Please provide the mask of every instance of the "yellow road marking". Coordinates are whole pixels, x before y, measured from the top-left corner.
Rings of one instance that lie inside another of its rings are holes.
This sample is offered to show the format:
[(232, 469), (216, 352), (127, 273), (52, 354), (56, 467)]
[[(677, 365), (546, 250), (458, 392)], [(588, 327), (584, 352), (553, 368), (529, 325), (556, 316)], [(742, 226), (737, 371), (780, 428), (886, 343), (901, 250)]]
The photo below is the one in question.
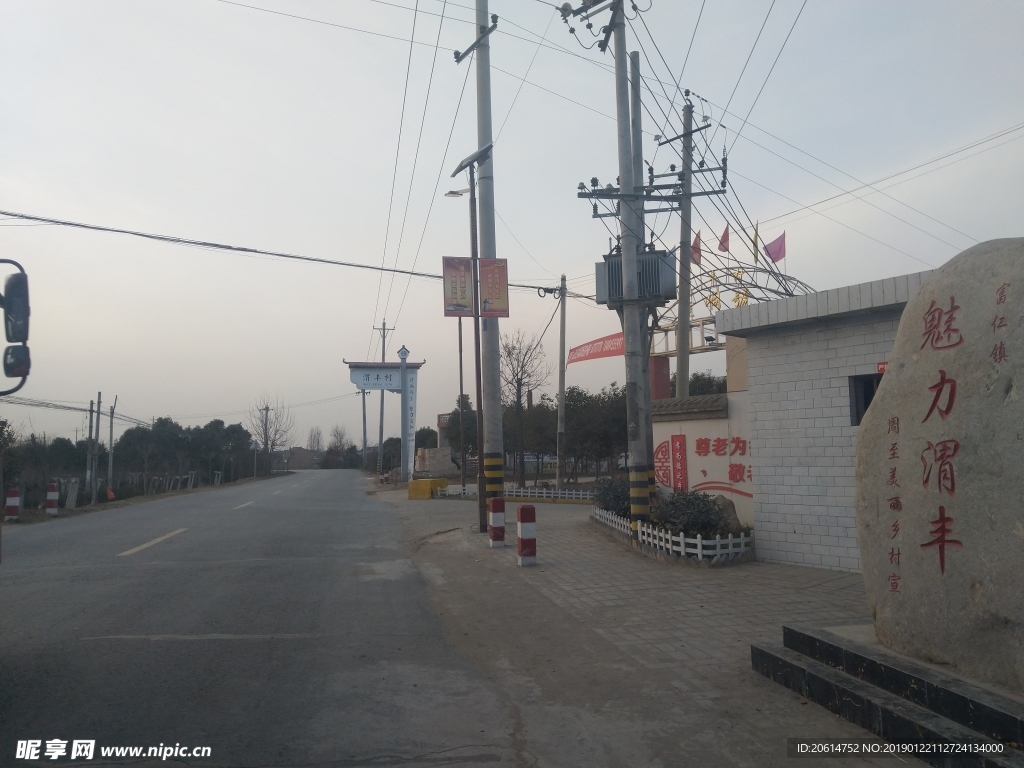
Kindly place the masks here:
[(137, 547), (118, 554), (118, 556), (126, 556), (131, 555), (152, 546), (187, 530), (185, 527), (159, 537)]
[(251, 501), (240, 505), (232, 509), (237, 510), (246, 507), (254, 503), (255, 502)]

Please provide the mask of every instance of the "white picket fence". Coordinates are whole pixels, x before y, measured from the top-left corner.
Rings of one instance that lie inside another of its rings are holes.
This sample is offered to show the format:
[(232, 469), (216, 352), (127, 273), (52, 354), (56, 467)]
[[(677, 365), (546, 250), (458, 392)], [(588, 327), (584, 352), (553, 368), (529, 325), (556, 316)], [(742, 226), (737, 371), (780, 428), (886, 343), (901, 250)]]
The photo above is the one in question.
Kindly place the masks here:
[(504, 497), (515, 499), (552, 499), (586, 501), (593, 501), (593, 495), (591, 491), (575, 490), (559, 490), (548, 488), (519, 488), (506, 484), (504, 490)]
[[(521, 489), (506, 485), (504, 491), (504, 498), (509, 499), (534, 500), (542, 500), (546, 499), (557, 500), (593, 501), (593, 497), (591, 491), (569, 490), (560, 491), (546, 488), (531, 488)], [(450, 485), (446, 487), (440, 487), (435, 490), (437, 498), (448, 497), (459, 497), (465, 495), (475, 495), (477, 486), (467, 485), (464, 490), (461, 485)]]
[[(641, 522), (638, 526), (638, 539), (640, 543), (657, 550), (698, 560), (711, 559), (717, 562), (733, 559), (750, 551), (753, 546), (753, 535), (744, 533), (737, 536), (730, 534), (726, 537), (717, 536), (713, 539), (698, 536), (691, 538), (681, 534), (676, 535), (665, 529)], [(600, 523), (626, 534), (631, 534), (630, 520), (595, 507), (592, 518)]]

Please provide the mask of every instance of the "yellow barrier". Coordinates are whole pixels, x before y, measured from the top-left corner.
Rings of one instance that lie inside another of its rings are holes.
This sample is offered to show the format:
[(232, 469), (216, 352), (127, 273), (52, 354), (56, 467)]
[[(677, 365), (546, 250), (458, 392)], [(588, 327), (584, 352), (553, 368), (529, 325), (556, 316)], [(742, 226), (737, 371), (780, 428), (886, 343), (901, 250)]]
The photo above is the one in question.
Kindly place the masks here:
[(448, 483), (447, 479), (441, 478), (436, 478), (432, 479), (422, 479), (409, 481), (408, 486), (408, 499), (430, 499), (434, 494), (434, 488), (447, 487)]

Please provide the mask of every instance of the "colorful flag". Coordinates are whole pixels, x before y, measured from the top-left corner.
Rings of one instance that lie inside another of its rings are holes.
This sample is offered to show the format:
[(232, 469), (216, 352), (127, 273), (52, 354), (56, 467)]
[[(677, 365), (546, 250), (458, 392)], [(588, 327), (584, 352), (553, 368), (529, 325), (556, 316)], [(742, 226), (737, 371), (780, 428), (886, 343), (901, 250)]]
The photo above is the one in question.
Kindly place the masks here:
[(758, 229), (758, 225), (756, 222), (755, 224), (753, 240), (753, 244), (754, 260), (755, 264), (759, 263), (759, 250)]
[(719, 243), (718, 248), (720, 252), (729, 252), (729, 225), (727, 224)]
[(777, 262), (786, 257), (785, 232), (783, 234), (775, 240), (765, 245), (765, 252), (773, 262)]
[(701, 262), (700, 230), (698, 231), (695, 236), (694, 240), (691, 247), (691, 263), (699, 265)]

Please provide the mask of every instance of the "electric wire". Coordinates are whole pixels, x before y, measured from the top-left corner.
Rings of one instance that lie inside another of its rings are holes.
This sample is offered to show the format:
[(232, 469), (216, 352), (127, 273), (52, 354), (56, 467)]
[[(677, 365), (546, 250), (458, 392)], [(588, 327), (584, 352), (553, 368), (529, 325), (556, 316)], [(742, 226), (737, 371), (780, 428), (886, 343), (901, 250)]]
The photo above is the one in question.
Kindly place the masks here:
[[(419, 155), (428, 108), (436, 63), (440, 36), (443, 28), (445, 4), (442, 8), (441, 19), (438, 26), (437, 37), (433, 54), (416, 146), (402, 219), (399, 236), (394, 259), (394, 265), (397, 266), (400, 257), (415, 179)], [(393, 272), (390, 277), (389, 286), (383, 315), (386, 317), (390, 305), (390, 301), (393, 290), (395, 277)]]
[[(409, 47), (401, 107), (393, 174), (383, 246), (382, 250), (381, 267), (385, 265), (392, 212), (397, 179), (404, 122), (404, 115), (407, 101), (413, 46), (418, 15), (414, 13), (412, 25), (412, 33), (409, 40)], [(377, 313), (379, 309), (379, 302), (383, 279), (383, 271), (378, 275), (378, 284), (373, 317), (373, 323), (377, 323)], [(367, 353), (368, 359), (375, 348), (375, 342), (376, 334), (372, 331)], [(397, 267), (397, 257), (395, 264)]]
[(738, 139), (761, 95), (792, 33), (808, 1), (804, 0), (793, 23), (782, 44), (778, 53), (746, 115), (729, 148), (730, 155), (733, 147)]
[[(476, 53), (473, 53), (467, 65), (466, 73), (442, 158), (432, 194), (411, 269), (415, 269), (422, 248), (434, 205), (437, 198), (437, 194), (445, 167), (454, 131), (460, 112), (469, 76), (472, 69)], [(401, 315), (411, 284), (411, 275), (406, 284), (396, 317), (396, 321)]]

